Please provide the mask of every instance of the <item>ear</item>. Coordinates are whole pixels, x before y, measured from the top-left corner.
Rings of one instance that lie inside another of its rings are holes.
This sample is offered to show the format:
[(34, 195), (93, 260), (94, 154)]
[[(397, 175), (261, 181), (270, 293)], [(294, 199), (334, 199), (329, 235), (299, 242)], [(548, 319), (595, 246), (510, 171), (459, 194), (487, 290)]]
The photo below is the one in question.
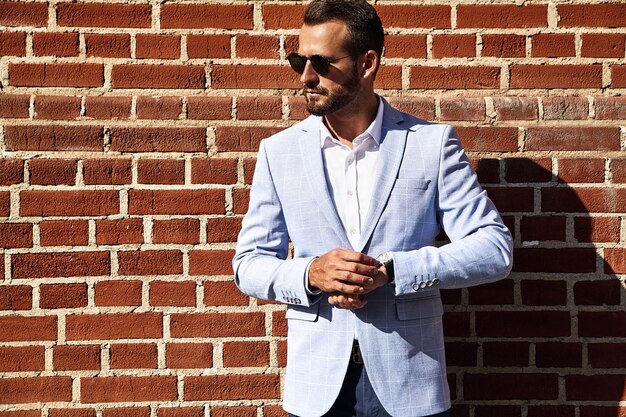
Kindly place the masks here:
[(373, 80), (378, 70), (380, 63), (380, 59), (377, 53), (373, 50), (368, 50), (365, 54), (361, 66), (361, 70), (362, 70), (361, 74), (362, 78), (368, 78)]

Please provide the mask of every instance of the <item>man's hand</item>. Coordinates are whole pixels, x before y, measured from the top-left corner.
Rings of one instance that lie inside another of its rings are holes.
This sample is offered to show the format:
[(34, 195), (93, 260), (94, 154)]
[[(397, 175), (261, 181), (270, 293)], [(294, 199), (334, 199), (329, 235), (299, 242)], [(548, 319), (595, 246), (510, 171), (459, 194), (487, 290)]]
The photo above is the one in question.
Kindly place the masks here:
[(317, 289), (330, 293), (340, 293), (344, 295), (357, 295), (373, 290), (372, 286), (376, 285), (376, 278), (380, 272), (378, 268), (379, 263), (376, 259), (364, 254), (347, 249), (338, 248), (334, 249), (314, 260), (311, 264), (309, 270), (308, 280), (310, 288)]
[[(336, 292), (329, 295), (328, 300), (329, 304), (338, 306), (347, 309), (356, 309), (364, 307), (367, 303), (368, 300), (360, 299), (358, 294), (354, 295), (350, 294), (344, 294)], [(385, 266), (379, 266), (377, 275), (373, 279), (372, 283), (364, 286), (363, 294), (368, 293), (385, 284), (389, 281)]]

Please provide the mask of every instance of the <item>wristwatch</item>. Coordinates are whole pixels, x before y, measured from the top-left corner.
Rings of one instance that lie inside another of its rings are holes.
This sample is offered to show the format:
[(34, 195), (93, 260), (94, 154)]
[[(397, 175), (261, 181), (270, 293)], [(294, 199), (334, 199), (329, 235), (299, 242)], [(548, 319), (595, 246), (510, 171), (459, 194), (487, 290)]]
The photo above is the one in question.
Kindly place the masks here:
[(385, 252), (377, 257), (377, 259), (381, 265), (385, 266), (386, 271), (389, 279), (387, 283), (393, 283), (395, 279), (394, 266), (394, 261), (391, 252)]

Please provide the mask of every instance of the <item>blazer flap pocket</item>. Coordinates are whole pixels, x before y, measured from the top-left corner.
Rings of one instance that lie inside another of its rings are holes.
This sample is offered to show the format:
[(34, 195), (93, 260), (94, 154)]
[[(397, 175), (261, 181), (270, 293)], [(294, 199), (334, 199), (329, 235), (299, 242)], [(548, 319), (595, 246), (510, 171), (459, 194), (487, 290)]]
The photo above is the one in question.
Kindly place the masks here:
[(289, 319), (293, 319), (297, 320), (310, 321), (312, 322), (317, 320), (319, 312), (319, 302), (309, 307), (294, 305), (287, 305), (286, 318)]
[(434, 295), (428, 297), (396, 300), (395, 304), (396, 308), (396, 312), (399, 320), (407, 320), (438, 317), (443, 316), (443, 307), (439, 296)]
[(396, 178), (395, 183), (395, 187), (400, 187), (414, 189), (420, 189), (427, 190), (431, 181), (427, 179), (413, 178)]

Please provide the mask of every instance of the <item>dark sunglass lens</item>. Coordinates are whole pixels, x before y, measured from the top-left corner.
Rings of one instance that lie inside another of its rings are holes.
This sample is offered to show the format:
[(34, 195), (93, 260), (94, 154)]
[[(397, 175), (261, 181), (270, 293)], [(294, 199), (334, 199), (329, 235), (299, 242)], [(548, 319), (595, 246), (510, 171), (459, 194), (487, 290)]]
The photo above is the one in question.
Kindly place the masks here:
[(300, 55), (294, 52), (290, 54), (287, 58), (289, 62), (292, 69), (299, 74), (302, 74), (306, 65), (306, 57)]
[(327, 59), (319, 55), (313, 55), (310, 59), (312, 65), (314, 70), (320, 75), (323, 76), (327, 75), (329, 71), (329, 63)]

